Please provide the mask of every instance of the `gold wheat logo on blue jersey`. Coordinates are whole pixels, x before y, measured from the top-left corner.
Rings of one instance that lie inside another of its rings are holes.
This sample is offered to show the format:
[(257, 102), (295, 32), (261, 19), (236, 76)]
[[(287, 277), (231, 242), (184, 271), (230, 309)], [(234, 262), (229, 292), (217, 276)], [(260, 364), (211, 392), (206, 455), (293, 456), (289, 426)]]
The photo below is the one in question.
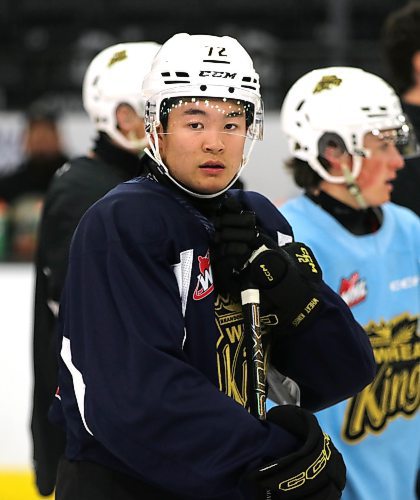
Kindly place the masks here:
[(369, 322), (365, 327), (373, 348), (378, 370), (374, 381), (361, 392), (351, 399), (348, 404), (342, 432), (344, 440), (349, 443), (355, 443), (363, 439), (370, 434), (380, 433), (390, 421), (400, 416), (408, 418), (416, 413), (420, 405), (420, 341), (417, 335), (418, 317), (404, 313), (387, 321)]

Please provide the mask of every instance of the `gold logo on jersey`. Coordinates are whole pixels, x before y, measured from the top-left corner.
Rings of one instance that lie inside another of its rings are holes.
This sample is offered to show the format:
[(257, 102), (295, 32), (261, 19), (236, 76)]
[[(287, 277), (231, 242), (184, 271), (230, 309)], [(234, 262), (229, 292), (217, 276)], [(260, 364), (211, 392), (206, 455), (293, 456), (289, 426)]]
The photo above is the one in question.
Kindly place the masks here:
[(127, 59), (127, 54), (126, 50), (120, 50), (122, 51), (115, 52), (109, 62), (107, 66), (110, 67), (116, 63), (123, 60)]
[(323, 76), (321, 80), (317, 83), (313, 92), (314, 94), (317, 93), (321, 92), (325, 90), (328, 90), (334, 87), (338, 87), (342, 82), (342, 79), (341, 79), (334, 75), (326, 75), (328, 76)]
[(247, 376), (246, 353), (244, 341), (243, 326), (243, 320), (241, 304), (232, 300), (230, 295), (224, 296), (218, 295), (216, 299), (215, 306), (216, 323), (220, 335), (217, 341), (216, 347), (217, 351), (217, 361), (219, 385), (219, 389), (244, 407), (247, 405)]
[[(218, 295), (215, 304), (215, 315), (216, 323), (219, 334), (216, 345), (219, 389), (244, 407), (248, 409), (248, 375), (242, 309), (239, 299), (233, 298), (229, 295), (224, 296)], [(266, 370), (269, 353), (269, 345), (265, 338), (265, 334), (270, 326), (275, 326), (278, 322), (276, 315), (261, 315), (261, 332), (263, 336), (264, 352), (264, 370)]]
[(342, 431), (343, 439), (350, 444), (355, 443), (363, 439), (370, 433), (380, 433), (386, 426), (388, 422), (400, 416), (409, 417), (415, 414), (420, 404), (420, 341), (417, 333), (418, 325), (418, 318), (405, 313), (388, 321), (370, 322), (364, 327), (370, 339), (378, 368), (377, 374), (373, 382), (349, 401)]

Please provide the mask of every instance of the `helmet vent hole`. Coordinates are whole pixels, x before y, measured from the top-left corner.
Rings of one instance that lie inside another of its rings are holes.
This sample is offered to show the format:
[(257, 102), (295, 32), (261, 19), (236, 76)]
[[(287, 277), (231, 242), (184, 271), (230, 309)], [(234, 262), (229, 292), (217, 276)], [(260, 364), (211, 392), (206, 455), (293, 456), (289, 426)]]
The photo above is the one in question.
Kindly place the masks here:
[(181, 77), (189, 77), (189, 74), (186, 72), (176, 72), (176, 76)]
[(233, 87), (229, 87), (228, 89), (229, 93), (233, 93), (234, 92), (234, 88)]
[(361, 110), (364, 111), (369, 111), (372, 109), (369, 107), (362, 107)]
[(302, 100), (297, 107), (296, 110), (299, 111), (302, 107), (305, 101), (306, 100)]
[(244, 77), (243, 76), (242, 81), (247, 82), (251, 82), (251, 77), (247, 76), (249, 77)]
[(205, 91), (207, 90), (207, 86), (205, 85), (201, 85), (200, 88), (200, 90), (204, 92)]
[(161, 75), (163, 77), (168, 77), (170, 76), (170, 72), (162, 72)]
[(387, 107), (385, 106), (379, 106), (379, 109), (382, 111), (387, 111)]

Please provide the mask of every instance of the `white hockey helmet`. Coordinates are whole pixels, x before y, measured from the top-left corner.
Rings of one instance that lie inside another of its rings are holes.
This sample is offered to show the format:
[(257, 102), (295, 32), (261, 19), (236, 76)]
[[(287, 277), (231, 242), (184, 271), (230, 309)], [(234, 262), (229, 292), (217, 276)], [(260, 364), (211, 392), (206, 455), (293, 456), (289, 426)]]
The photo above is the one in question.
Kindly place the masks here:
[(416, 143), (411, 126), (402, 111), (399, 99), (393, 89), (381, 78), (358, 68), (348, 67), (328, 67), (311, 71), (296, 81), (287, 94), (281, 109), (281, 127), (288, 139), (290, 152), (295, 157), (307, 162), (323, 179), (333, 183), (342, 183), (346, 181), (344, 176), (332, 176), (317, 158), (322, 155), (322, 140), (330, 134), (338, 135), (343, 141), (348, 153), (353, 156), (352, 175), (354, 179), (360, 174), (363, 157), (369, 156), (369, 152), (364, 149), (363, 143), (366, 132), (381, 136), (381, 130), (396, 130), (396, 146), (412, 144), (415, 149)]
[(95, 56), (91, 62), (85, 74), (82, 93), (83, 97), (83, 105), (96, 129), (104, 132), (121, 146), (130, 149), (144, 149), (144, 141), (131, 140), (123, 135), (118, 128), (116, 118), (116, 112), (118, 105), (125, 103), (130, 105), (143, 118), (145, 105), (141, 90), (143, 80), (160, 45), (154, 42), (134, 42), (132, 43), (122, 43), (108, 47)]
[[(178, 33), (165, 42), (155, 58), (150, 71), (143, 81), (143, 93), (146, 100), (145, 125), (149, 140), (150, 151), (145, 150), (156, 162), (160, 171), (167, 176), (179, 187), (190, 194), (203, 198), (211, 198), (222, 194), (236, 181), (249, 158), (255, 140), (262, 140), (263, 132), (263, 104), (260, 93), (259, 77), (254, 68), (251, 57), (236, 39), (226, 36), (221, 37), (209, 35), (190, 35), (186, 33)], [(244, 157), (238, 173), (225, 189), (213, 194), (201, 194), (190, 191), (180, 184), (170, 174), (160, 155), (157, 134), (157, 128), (161, 121), (161, 103), (167, 99), (184, 97), (199, 98), (216, 98), (241, 101), (246, 104), (247, 120), (247, 136), (251, 141), (251, 145)]]

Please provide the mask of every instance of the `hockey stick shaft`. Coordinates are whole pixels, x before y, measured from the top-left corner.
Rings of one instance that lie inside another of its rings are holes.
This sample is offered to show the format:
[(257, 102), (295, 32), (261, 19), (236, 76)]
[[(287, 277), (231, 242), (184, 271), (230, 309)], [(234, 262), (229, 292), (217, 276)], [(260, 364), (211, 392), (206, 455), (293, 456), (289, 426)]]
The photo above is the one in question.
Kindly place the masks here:
[(266, 378), (264, 362), (264, 354), (262, 342), (260, 323), (260, 298), (259, 290), (254, 288), (245, 288), (241, 293), (241, 298), (244, 321), (244, 332), (247, 355), (248, 375), (251, 388), (249, 395), (250, 401), (249, 400), (251, 413), (260, 420), (265, 420), (266, 416)]

